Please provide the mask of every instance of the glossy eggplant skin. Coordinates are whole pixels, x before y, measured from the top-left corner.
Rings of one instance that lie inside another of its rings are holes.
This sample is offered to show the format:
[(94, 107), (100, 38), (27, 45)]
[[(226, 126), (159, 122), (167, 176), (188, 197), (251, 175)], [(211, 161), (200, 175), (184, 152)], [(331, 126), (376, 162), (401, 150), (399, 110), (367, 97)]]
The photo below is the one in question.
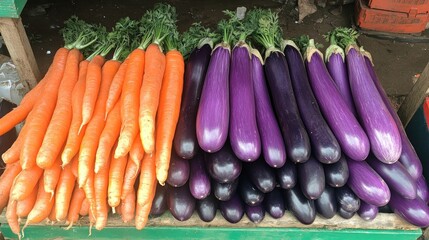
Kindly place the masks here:
[(296, 164), (292, 163), (291, 161), (287, 161), (283, 167), (276, 169), (277, 181), (281, 188), (285, 189), (289, 189), (294, 187), (296, 185), (297, 181), (297, 175)]
[(322, 163), (321, 163), (312, 156), (311, 156), (309, 160), (303, 163), (297, 164), (297, 168), (298, 172), (300, 187), (304, 195), (309, 199), (314, 200), (320, 197), (325, 187), (325, 178), (324, 171)]
[(353, 217), (354, 216), (356, 212), (349, 212), (340, 207), (338, 210), (338, 212), (339, 216), (345, 219), (349, 219)]
[(315, 204), (318, 215), (319, 214), (325, 218), (328, 219), (332, 218), (336, 213), (337, 211), (337, 202), (335, 192), (335, 188), (333, 188), (329, 186), (325, 186), (325, 188), (323, 192), (319, 198), (315, 200)]
[(336, 190), (336, 194), (335, 194), (338, 205), (338, 208), (341, 208), (348, 212), (354, 212), (358, 211), (360, 207), (361, 201), (351, 189), (347, 186), (342, 186), (344, 187), (338, 188)]
[(264, 201), (265, 208), (266, 210), (270, 215), (272, 217), (276, 219), (280, 218), (284, 215), (285, 211), (285, 207), (282, 190), (281, 189), (276, 187), (274, 190), (266, 194)]
[(219, 208), (222, 215), (225, 219), (226, 220), (231, 223), (235, 223), (239, 222), (242, 218), (244, 214), (244, 206), (238, 194), (236, 193), (231, 196), (233, 197), (227, 201), (221, 201), (219, 204)]
[(310, 141), (304, 125), (301, 119), (294, 92), (292, 87), (289, 70), (286, 59), (283, 53), (279, 51), (274, 51), (266, 58), (264, 68), (268, 84), (273, 100), (273, 104), (282, 133), (286, 148), (287, 155), (290, 160), (294, 162), (306, 162), (310, 156), (311, 148)]
[(150, 214), (152, 216), (159, 216), (163, 214), (168, 208), (167, 204), (168, 198), (168, 191), (169, 193), (168, 185), (162, 186), (158, 184), (158, 187), (157, 185), (155, 196), (152, 203)]
[(265, 215), (265, 210), (262, 203), (259, 205), (253, 206), (245, 205), (245, 209), (247, 217), (254, 223), (259, 223), (264, 219)]
[(425, 202), (428, 203), (429, 201), (429, 191), (427, 183), (425, 178), (423, 177), (425, 176), (421, 176), (417, 181), (416, 183), (417, 187), (417, 196)]
[(370, 221), (374, 219), (377, 215), (379, 210), (377, 206), (361, 201), (361, 205), (357, 213), (363, 219), (367, 221)]
[(205, 222), (211, 222), (215, 217), (217, 212), (218, 206), (218, 200), (213, 196), (215, 195), (211, 194), (210, 195), (203, 199), (199, 200), (197, 200), (196, 207), (197, 212), (201, 220)]
[(339, 161), (335, 163), (331, 164), (324, 164), (325, 178), (326, 184), (332, 187), (341, 187), (345, 185), (346, 184), (349, 177), (349, 171), (346, 159), (343, 154)]
[(183, 159), (177, 156), (177, 155), (173, 150), (172, 152), (170, 161), (170, 165), (168, 173), (167, 182), (170, 186), (175, 187), (180, 187), (184, 185), (188, 181), (190, 173), (190, 169), (189, 160)]
[(313, 200), (307, 199), (302, 193), (298, 185), (291, 189), (284, 190), (284, 198), (286, 202), (288, 210), (302, 223), (307, 225), (313, 223), (315, 219), (316, 215), (316, 208)]
[(263, 202), (265, 195), (265, 194), (255, 187), (245, 173), (240, 176), (239, 185), (239, 191), (241, 198), (246, 205), (253, 206), (259, 205)]
[(170, 188), (170, 191), (168, 195), (168, 206), (170, 211), (174, 218), (175, 218), (180, 221), (185, 221), (189, 219), (192, 215), (195, 209), (196, 201), (194, 197), (191, 194), (189, 190), (189, 186), (186, 184), (181, 187), (174, 188)]
[(276, 179), (274, 171), (271, 167), (268, 166), (266, 162), (262, 159), (259, 159), (256, 161), (243, 164), (247, 175), (250, 180), (261, 192), (266, 193), (267, 193), (271, 191), (275, 188), (276, 183)]
[(193, 197), (197, 199), (204, 199), (210, 194), (211, 190), (211, 185), (209, 176), (206, 169), (205, 164), (204, 154), (200, 151), (192, 160), (187, 160), (190, 161), (190, 168), (191, 170), (189, 179), (189, 183), (190, 191)]
[(211, 177), (218, 182), (224, 183), (231, 182), (238, 178), (242, 170), (242, 162), (236, 157), (231, 148), (228, 142), (217, 152), (213, 153), (206, 153), (206, 163), (207, 169)]
[(389, 205), (396, 214), (400, 216), (408, 222), (416, 226), (424, 228), (429, 226), (429, 207), (424, 201), (419, 198), (412, 199), (406, 199), (401, 196), (395, 192), (392, 192), (391, 201), (390, 199)]
[(179, 117), (173, 142), (174, 149), (178, 156), (185, 159), (190, 159), (194, 157), (199, 148), (196, 136), (196, 118), (202, 89), (212, 50), (210, 44), (204, 44), (202, 47), (193, 49), (186, 63), (184, 78), (182, 99)]
[(219, 183), (215, 181), (212, 180), (212, 190), (214, 195), (217, 199), (221, 201), (225, 201), (229, 200), (236, 191), (238, 187), (239, 183), (238, 179), (235, 180), (235, 181), (228, 183)]

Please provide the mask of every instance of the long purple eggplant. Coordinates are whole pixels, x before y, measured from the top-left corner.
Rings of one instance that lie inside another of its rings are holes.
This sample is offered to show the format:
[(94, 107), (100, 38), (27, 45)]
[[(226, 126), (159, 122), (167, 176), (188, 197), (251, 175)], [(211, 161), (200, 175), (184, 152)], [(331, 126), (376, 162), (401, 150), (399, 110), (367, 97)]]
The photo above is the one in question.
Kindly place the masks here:
[(363, 219), (367, 221), (373, 220), (377, 215), (379, 210), (377, 206), (371, 204), (365, 203), (367, 202), (362, 201), (359, 209), (357, 212), (359, 216)]
[(190, 159), (195, 155), (199, 147), (196, 136), (196, 118), (202, 89), (207, 69), (210, 59), (211, 51), (212, 49), (211, 44), (204, 44), (203, 46), (195, 48), (191, 53), (186, 63), (184, 78), (182, 100), (179, 118), (177, 125), (173, 143), (175, 151), (180, 158)]
[(335, 193), (335, 189), (329, 186), (326, 186), (323, 192), (319, 198), (315, 200), (315, 204), (317, 212), (322, 216), (325, 218), (329, 219), (333, 217), (336, 214), (337, 210), (337, 203)]
[(258, 159), (257, 161), (244, 164), (244, 166), (246, 173), (253, 185), (257, 187), (261, 192), (266, 193), (270, 192), (271, 191), (275, 188), (276, 184), (276, 179), (274, 171), (271, 167), (269, 167), (263, 159)]
[(244, 206), (238, 194), (236, 193), (227, 201), (221, 201), (219, 204), (219, 208), (222, 215), (227, 221), (231, 223), (235, 223), (239, 222), (242, 218), (244, 214)]
[(232, 151), (229, 143), (225, 143), (225, 145), (218, 151), (214, 153), (206, 153), (206, 165), (210, 176), (218, 182), (224, 183), (231, 182), (238, 178), (242, 170), (242, 161), (239, 160)]
[(230, 58), (230, 50), (229, 45), (221, 44), (214, 48), (206, 74), (202, 91), (196, 119), (196, 131), (198, 143), (203, 150), (207, 152), (215, 152), (221, 149), (227, 138), (228, 132), (230, 111), (229, 100), (229, 80)]
[(325, 180), (327, 184), (333, 187), (340, 187), (344, 186), (347, 182), (349, 177), (349, 171), (346, 159), (343, 154), (339, 161), (335, 163), (331, 164), (324, 164), (325, 176)]
[(314, 200), (320, 197), (325, 187), (325, 177), (324, 172), (323, 165), (312, 156), (311, 156), (309, 160), (304, 163), (297, 164), (298, 176), (301, 190), (305, 196), (309, 199)]
[(324, 116), (335, 135), (340, 145), (343, 152), (353, 160), (364, 161), (368, 155), (370, 150), (369, 140), (367, 136), (340, 93), (325, 66), (322, 53), (314, 47), (314, 43), (310, 40), (310, 44), (305, 54), (305, 61), (311, 86)]
[(379, 207), (385, 205), (389, 202), (391, 194), (389, 189), (386, 183), (365, 161), (361, 162), (351, 160), (347, 160), (350, 174), (348, 181), (348, 185), (359, 198), (367, 203), (375, 205)]
[(253, 82), (256, 106), (256, 113), (257, 121), (262, 147), (262, 152), (264, 159), (271, 167), (278, 168), (282, 167), (285, 163), (287, 158), (286, 153), (285, 146), (277, 120), (273, 110), (268, 90), (263, 68), (263, 61), (261, 55), (256, 49), (252, 49), (252, 78)]
[(262, 203), (259, 205), (253, 206), (245, 205), (245, 209), (247, 217), (254, 223), (259, 223), (264, 219), (265, 215), (265, 210)]
[(170, 165), (168, 173), (167, 182), (170, 186), (175, 187), (180, 187), (184, 185), (188, 180), (189, 179), (190, 171), (189, 160), (184, 159), (179, 157), (174, 151), (172, 151), (171, 156)]
[(188, 185), (183, 185), (185, 186), (174, 188), (170, 188), (170, 191), (168, 195), (168, 206), (170, 211), (175, 218), (180, 221), (184, 221), (189, 219), (192, 215), (195, 209), (196, 200), (195, 199), (190, 193)]
[(420, 160), (414, 148), (410, 142), (407, 136), (401, 121), (398, 116), (395, 110), (391, 105), (388, 97), (376, 75), (372, 62), (371, 55), (367, 52), (363, 52), (365, 59), (366, 65), (370, 75), (385, 105), (389, 111), (394, 120), (399, 131), (401, 137), (401, 141), (402, 149), (401, 154), (399, 160), (404, 166), (413, 178), (416, 180), (422, 175), (422, 165)]
[(426, 180), (422, 175), (417, 181), (416, 183), (417, 187), (417, 196), (424, 201), (424, 202), (429, 203), (429, 191), (428, 186)]
[(429, 226), (429, 209), (428, 205), (419, 198), (414, 199), (412, 200), (403, 198), (398, 194), (392, 191), (392, 196), (389, 205), (393, 210), (396, 214), (400, 216), (408, 222), (416, 226), (424, 228)]
[(254, 161), (260, 156), (261, 150), (261, 143), (256, 118), (255, 97), (251, 74), (252, 73), (251, 69), (252, 65), (249, 50), (249, 46), (240, 40), (232, 50), (230, 72), (230, 118), (229, 137), (232, 149), (236, 156), (243, 161)]
[(285, 211), (285, 202), (283, 198), (282, 193), (283, 190), (280, 188), (275, 188), (274, 190), (266, 194), (264, 201), (265, 208), (266, 210), (270, 215), (272, 217), (276, 219), (280, 218), (284, 215)]
[(310, 156), (311, 147), (309, 138), (303, 123), (301, 119), (298, 107), (296, 103), (295, 95), (293, 91), (289, 70), (286, 59), (283, 53), (279, 51), (272, 51), (270, 55), (266, 58), (264, 68), (268, 84), (273, 100), (273, 104), (285, 142), (287, 155), (294, 162), (306, 162)]
[(168, 185), (162, 186), (158, 184), (154, 198), (152, 204), (150, 214), (152, 216), (159, 216), (163, 214), (168, 208), (167, 204), (168, 196)]
[(284, 53), (286, 57), (290, 71), (290, 75), (294, 92), (299, 94), (295, 95), (297, 103), (299, 108), (300, 114), (306, 128), (311, 141), (311, 151), (313, 156), (322, 163), (328, 164), (336, 162), (340, 159), (341, 153), (341, 149), (339, 144), (327, 123), (321, 113), (319, 107), (315, 98), (308, 80), (307, 73), (300, 51), (293, 41), (288, 40), (284, 42), (285, 47), (284, 49)]
[(350, 88), (358, 115), (370, 141), (372, 151), (379, 161), (389, 164), (397, 162), (401, 154), (402, 147), (400, 134), (394, 120), (383, 101), (367, 69), (365, 61), (357, 46), (350, 45), (346, 50), (346, 58), (350, 84)]
[(203, 199), (207, 197), (210, 193), (211, 191), (211, 186), (210, 179), (205, 166), (204, 155), (201, 151), (191, 160), (190, 161), (190, 170), (189, 185), (190, 191), (193, 197), (197, 199)]
[(298, 185), (291, 189), (284, 190), (284, 198), (287, 204), (287, 208), (301, 223), (306, 224), (310, 224), (314, 222), (316, 215), (316, 210), (315, 206), (314, 201), (306, 198), (302, 193)]
[(296, 185), (297, 181), (297, 174), (296, 165), (290, 161), (287, 161), (284, 166), (278, 169), (276, 169), (277, 181), (281, 188), (285, 189), (289, 189), (294, 187)]
[(218, 206), (218, 202), (216, 198), (215, 198), (213, 194), (212, 194), (201, 200), (197, 200), (196, 209), (199, 216), (202, 221), (206, 222), (210, 222), (215, 218)]

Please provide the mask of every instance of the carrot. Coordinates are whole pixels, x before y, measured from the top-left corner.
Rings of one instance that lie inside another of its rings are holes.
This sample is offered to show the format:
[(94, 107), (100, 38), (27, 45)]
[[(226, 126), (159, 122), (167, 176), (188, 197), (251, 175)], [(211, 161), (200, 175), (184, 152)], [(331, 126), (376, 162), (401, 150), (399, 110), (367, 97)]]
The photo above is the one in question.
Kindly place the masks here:
[(17, 201), (17, 207), (16, 214), (17, 214), (19, 218), (23, 218), (27, 217), (30, 211), (32, 210), (36, 200), (38, 189), (38, 187), (36, 186), (28, 197), (21, 201)]
[(15, 200), (19, 201), (23, 200), (30, 195), (32, 191), (38, 183), (39, 179), (43, 173), (42, 169), (36, 166), (35, 165), (32, 169), (22, 170), (16, 177), (12, 186), (11, 191), (11, 197)]
[(107, 118), (108, 114), (112, 111), (115, 105), (118, 101), (120, 98), (122, 91), (124, 81), (125, 77), (125, 73), (127, 69), (128, 63), (128, 59), (126, 59), (121, 65), (118, 70), (113, 79), (109, 91), (108, 98), (106, 102), (106, 107), (105, 118)]
[(110, 159), (106, 161), (105, 167), (101, 168), (99, 172), (95, 174), (94, 181), (95, 204), (95, 214), (96, 218), (95, 227), (97, 230), (101, 230), (106, 226), (107, 222), (108, 214), (109, 210), (107, 204), (107, 192), (109, 180)]
[(52, 198), (50, 193), (46, 192), (44, 189), (44, 182), (42, 177), (39, 182), (39, 186), (35, 204), (34, 205), (33, 209), (31, 211), (28, 215), (24, 228), (29, 224), (32, 224), (39, 223), (45, 219), (49, 216), (54, 206), (54, 198)]
[(78, 157), (76, 156), (72, 159), (71, 164), (71, 166), (72, 172), (76, 179), (77, 177), (78, 179)]
[(15, 177), (21, 172), (21, 168), (18, 162), (17, 162), (10, 164), (6, 164), (6, 167), (3, 173), (0, 177), (0, 214), (6, 206), (8, 202), (10, 193), (11, 192), (11, 188), (14, 182)]
[[(85, 196), (85, 198), (82, 203), (79, 213), (79, 215), (83, 216), (87, 216), (89, 211), (89, 202), (87, 198)], [(82, 188), (77, 187), (80, 189)], [(85, 192), (84, 193), (85, 195)]]
[(139, 171), (140, 173), (140, 169), (139, 165), (136, 165), (134, 161), (131, 160), (131, 155), (128, 160), (127, 165), (125, 170), (125, 174), (123, 182), (122, 189), (121, 199), (125, 199), (128, 194), (134, 189), (134, 185), (136, 181)]
[(166, 59), (166, 69), (163, 80), (159, 105), (159, 109), (157, 118), (156, 145), (156, 176), (160, 184), (163, 186), (167, 178), (174, 135), (179, 115), (183, 85), (184, 67), (184, 62), (183, 57), (179, 51), (175, 50), (171, 50), (167, 52)]
[(140, 163), (143, 158), (145, 153), (141, 141), (140, 136), (136, 136), (136, 137), (130, 150), (130, 158), (136, 165), (138, 168), (140, 165)]
[(87, 71), (86, 80), (85, 90), (83, 98), (82, 113), (82, 122), (80, 128), (81, 130), (84, 125), (88, 124), (93, 115), (102, 80), (102, 67), (105, 60), (103, 56), (97, 55), (89, 62)]
[(157, 112), (159, 101), (160, 93), (166, 62), (165, 56), (157, 44), (151, 43), (146, 50), (143, 81), (140, 92), (139, 124), (140, 128), (140, 136), (145, 152), (150, 154), (154, 151), (155, 145), (155, 119)]
[(32, 110), (31, 119), (27, 119), (26, 126), (28, 123), (28, 131), (23, 140), (23, 143), (20, 155), (20, 161), (22, 169), (29, 169), (36, 165), (36, 157), (44, 137), (56, 105), (58, 93), (58, 89), (61, 82), (64, 71), (69, 50), (60, 47), (55, 56), (53, 62), (54, 66), (53, 67), (52, 77), (48, 78), (43, 93), (43, 97), (39, 97)]
[[(156, 187), (155, 164), (153, 155), (148, 155), (148, 157), (145, 157), (142, 163), (141, 167), (140, 180), (137, 195), (137, 203), (138, 207), (137, 208), (141, 207), (141, 211), (137, 211), (136, 222), (136, 226), (138, 225), (137, 222), (139, 222), (139, 226), (144, 226), (144, 224), (147, 219), (155, 193)], [(149, 206), (149, 209), (146, 207)]]
[(128, 56), (128, 66), (126, 70), (124, 83), (123, 83), (121, 107), (123, 110), (122, 128), (118, 143), (118, 146), (115, 152), (115, 159), (126, 155), (130, 150), (134, 140), (139, 132), (138, 120), (139, 112), (138, 104), (140, 96), (140, 89), (142, 85), (143, 76), (145, 68), (145, 52), (143, 49), (137, 48)]
[(57, 209), (56, 207), (55, 200), (54, 198), (53, 206), (48, 217), (48, 222), (51, 222), (49, 223), (54, 224), (56, 221), (57, 223), (56, 216)]
[(24, 137), (26, 134), (28, 127), (25, 123), (19, 134), (17, 138), (13, 143), (10, 148), (3, 153), (2, 156), (3, 161), (7, 164), (14, 163), (18, 161), (19, 161), (21, 149), (22, 149), (23, 141)]
[(57, 221), (61, 221), (66, 219), (74, 187), (76, 178), (75, 177), (72, 172), (72, 168), (71, 165), (67, 165), (62, 171), (57, 185), (55, 199), (56, 216), (55, 217)]
[(88, 208), (88, 215), (90, 215), (90, 218), (93, 214), (95, 216), (96, 211), (95, 213), (96, 205), (95, 201), (94, 182), (94, 174), (95, 173), (91, 172), (88, 177), (88, 179), (85, 183), (83, 187), (83, 189), (85, 193), (86, 199), (88, 203), (89, 207)]
[(43, 171), (44, 187), (46, 192), (51, 193), (52, 198), (53, 197), (55, 192), (55, 189), (59, 180), (62, 168), (61, 167), (61, 160), (62, 159), (58, 158), (57, 159), (53, 165), (49, 168), (45, 169), (44, 173)]
[(143, 229), (146, 225), (149, 219), (149, 216), (152, 205), (152, 202), (155, 195), (156, 189), (156, 187), (157, 185), (155, 180), (153, 186), (150, 190), (149, 189), (150, 193), (149, 198), (147, 203), (143, 205), (136, 204), (136, 215), (135, 220), (136, 228), (139, 230)]
[(83, 202), (85, 198), (85, 194), (83, 190), (76, 185), (73, 192), (72, 197), (70, 204), (69, 210), (67, 216), (67, 221), (70, 225), (65, 229), (70, 229), (77, 220), (78, 222), (79, 216), (79, 215)]
[(19, 239), (21, 238), (20, 232), (19, 219), (16, 212), (17, 210), (17, 201), (13, 200), (10, 198), (6, 212), (6, 218), (10, 228), (14, 234), (18, 235)]
[(79, 152), (79, 148), (86, 128), (86, 126), (83, 127), (79, 134), (79, 129), (82, 122), (82, 107), (83, 97), (85, 90), (87, 69), (89, 62), (88, 60), (83, 60), (79, 65), (79, 79), (74, 88), (72, 94), (72, 120), (70, 126), (70, 128), (65, 147), (61, 156), (62, 160), (62, 165), (63, 167), (69, 163), (75, 155)]
[(79, 50), (74, 49), (69, 52), (64, 72), (65, 73), (58, 90), (58, 95), (55, 108), (51, 120), (47, 129), (41, 146), (37, 155), (36, 162), (38, 166), (45, 169), (51, 166), (62, 150), (67, 138), (72, 118), (72, 91), (78, 79), (79, 73), (79, 63), (83, 57)]
[(105, 126), (102, 132), (100, 137), (99, 144), (96, 154), (94, 170), (96, 174), (101, 168), (103, 168), (118, 137), (120, 132), (121, 124), (120, 104), (116, 103), (114, 108), (108, 115)]
[(130, 221), (134, 218), (135, 213), (136, 201), (136, 194), (134, 188), (126, 197), (121, 203), (121, 208), (120, 206), (121, 212), (121, 217), (124, 223), (125, 222), (126, 223)]
[(122, 187), (124, 179), (125, 170), (127, 163), (128, 159), (128, 155), (126, 155), (126, 156), (118, 158), (112, 157), (110, 165), (110, 168), (108, 182), (108, 203), (110, 207), (115, 208), (120, 204), (121, 195)]

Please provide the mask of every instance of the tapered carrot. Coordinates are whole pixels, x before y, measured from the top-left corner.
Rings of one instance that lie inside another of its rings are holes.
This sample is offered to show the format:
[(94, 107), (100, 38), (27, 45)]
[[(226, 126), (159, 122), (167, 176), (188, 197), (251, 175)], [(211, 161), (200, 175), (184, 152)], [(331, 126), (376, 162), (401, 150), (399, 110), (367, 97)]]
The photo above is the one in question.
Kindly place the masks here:
[(24, 136), (25, 136), (28, 128), (28, 126), (24, 124), (24, 125), (19, 134), (17, 138), (13, 143), (10, 148), (3, 153), (2, 156), (3, 161), (7, 164), (18, 162), (20, 157), (20, 153), (22, 148)]
[(134, 185), (136, 181), (138, 174), (140, 171), (140, 164), (136, 165), (134, 161), (131, 160), (131, 155), (128, 160), (126, 168), (123, 182), (121, 195), (121, 199), (125, 199), (126, 196), (134, 189)]
[(156, 143), (156, 176), (160, 184), (163, 186), (167, 178), (174, 135), (179, 115), (183, 85), (184, 67), (184, 62), (183, 57), (179, 51), (175, 50), (171, 50), (167, 52), (166, 59), (166, 68), (162, 85), (161, 94), (159, 104), (159, 109), (157, 118)]
[(26, 170), (22, 170), (16, 177), (12, 186), (11, 191), (11, 197), (15, 200), (19, 201), (23, 200), (30, 195), (33, 189), (34, 189), (43, 173), (42, 169), (36, 166), (33, 166), (35, 167)]
[(105, 163), (107, 160), (114, 145), (118, 138), (120, 131), (121, 123), (120, 105), (118, 101), (113, 109), (108, 115), (105, 126), (101, 134), (98, 147), (96, 154), (95, 165), (94, 170), (96, 174), (100, 169), (104, 167)]
[(105, 118), (107, 118), (108, 114), (112, 111), (115, 105), (118, 101), (119, 100), (121, 95), (126, 72), (128, 64), (128, 59), (126, 59), (121, 65), (119, 68), (112, 81), (111, 87), (110, 87), (107, 101), (106, 102), (106, 107)]
[(111, 158), (108, 181), (108, 202), (109, 206), (113, 208), (113, 209), (119, 206), (121, 198), (122, 187), (124, 179), (125, 170), (127, 163), (128, 159), (128, 155), (126, 155), (126, 156), (118, 158), (113, 157)]
[(51, 194), (45, 191), (44, 188), (44, 182), (42, 177), (39, 182), (39, 186), (35, 204), (34, 205), (33, 209), (31, 211), (28, 215), (24, 228), (29, 224), (32, 224), (39, 223), (45, 219), (50, 215), (51, 211), (54, 206), (54, 198), (51, 198)]
[(83, 202), (85, 198), (85, 194), (83, 190), (76, 185), (73, 192), (72, 197), (70, 204), (69, 210), (67, 216), (67, 221), (69, 224), (67, 228), (65, 229), (70, 229), (77, 220), (78, 222), (79, 217), (79, 213), (81, 209), (82, 205)]
[(165, 56), (157, 44), (151, 43), (146, 50), (145, 59), (146, 59), (142, 86), (141, 85), (140, 98), (139, 118), (140, 134), (141, 140), (143, 144), (143, 147), (146, 153), (152, 153), (155, 148), (155, 118), (157, 113), (161, 88), (166, 62)]
[(54, 207), (52, 207), (49, 215), (48, 218), (47, 222), (53, 224), (57, 222), (56, 218), (56, 214), (57, 210), (55, 203), (55, 201), (54, 199), (53, 206)]
[(23, 140), (23, 143), (20, 155), (20, 162), (23, 169), (28, 169), (36, 165), (36, 157), (43, 140), (47, 128), (55, 108), (58, 94), (58, 90), (64, 71), (69, 50), (64, 48), (60, 48), (55, 55), (53, 62), (54, 63), (52, 77), (48, 78), (43, 93), (43, 97), (39, 97), (32, 110), (32, 118), (27, 120), (26, 125), (28, 124), (28, 131)]
[[(83, 216), (87, 216), (89, 212), (89, 202), (86, 197), (85, 195), (85, 198), (82, 203), (79, 213), (79, 215)], [(80, 189), (82, 188), (77, 187)]]
[(139, 230), (143, 229), (146, 225), (149, 219), (149, 216), (152, 205), (152, 202), (155, 195), (157, 185), (155, 180), (155, 183), (150, 191), (150, 195), (149, 196), (148, 201), (146, 204), (142, 205), (137, 204), (136, 207), (136, 215), (135, 219), (136, 228)]
[(20, 232), (19, 219), (16, 213), (17, 207), (17, 201), (13, 200), (10, 198), (6, 212), (6, 218), (10, 228), (14, 234), (18, 235), (19, 239), (21, 238)]
[(61, 221), (66, 219), (71, 199), (75, 184), (76, 179), (72, 172), (72, 167), (71, 165), (67, 165), (62, 171), (57, 185), (55, 199), (55, 203), (56, 213), (55, 218), (57, 221)]
[(44, 173), (43, 171), (44, 187), (46, 192), (51, 193), (52, 198), (53, 197), (55, 192), (55, 189), (59, 180), (62, 168), (61, 167), (61, 160), (62, 159), (58, 158), (57, 159), (53, 165), (49, 168), (45, 169)]
[(79, 129), (82, 122), (82, 107), (83, 97), (85, 90), (87, 69), (89, 62), (88, 60), (83, 60), (79, 65), (79, 79), (74, 88), (72, 94), (72, 120), (70, 126), (70, 128), (65, 147), (61, 156), (62, 160), (62, 165), (63, 167), (69, 163), (75, 155), (79, 152), (79, 148), (85, 132), (86, 126), (83, 127), (79, 134)]
[(76, 156), (72, 159), (71, 163), (72, 173), (75, 177), (77, 180), (78, 176), (78, 157)]
[[(137, 195), (137, 204), (141, 206), (148, 205), (146, 204), (151, 204), (153, 197), (155, 193), (153, 190), (155, 189), (156, 185), (155, 167), (155, 163), (153, 154), (151, 155), (147, 154), (149, 155), (145, 155), (143, 162), (142, 160), (141, 168), (139, 185)], [(145, 216), (140, 216), (143, 217)]]
[(94, 174), (95, 173), (91, 172), (88, 177), (88, 179), (85, 183), (83, 187), (83, 191), (84, 190), (87, 202), (88, 202), (89, 208), (88, 214), (90, 215), (94, 215), (95, 217), (96, 207), (95, 199), (94, 184)]
[(107, 223), (108, 213), (109, 211), (107, 203), (107, 192), (109, 180), (109, 170), (111, 163), (109, 159), (104, 166), (106, 167), (101, 168), (99, 172), (95, 174), (94, 179), (95, 206), (95, 214), (96, 218), (95, 227), (98, 231), (105, 227)]
[(67, 139), (68, 134), (72, 118), (72, 91), (78, 79), (79, 73), (79, 63), (83, 57), (79, 50), (74, 49), (69, 52), (64, 72), (65, 73), (58, 90), (58, 94), (55, 108), (51, 120), (47, 129), (41, 146), (37, 155), (36, 162), (38, 166), (45, 169), (51, 166), (60, 153)]
[(36, 186), (28, 197), (21, 201), (17, 201), (17, 205), (16, 214), (17, 214), (19, 218), (23, 218), (27, 217), (30, 212), (33, 208), (37, 197), (38, 187), (39, 186)]
[(7, 204), (9, 199), (9, 197), (14, 180), (17, 175), (21, 172), (21, 168), (18, 162), (17, 162), (10, 164), (6, 164), (6, 167), (3, 173), (0, 177), (0, 212), (2, 212), (4, 208)]
[(130, 159), (135, 163), (137, 167), (140, 167), (140, 163), (143, 158), (145, 153), (141, 141), (140, 136), (136, 136), (136, 138), (135, 138), (132, 146), (130, 152)]
[(136, 204), (136, 194), (134, 188), (126, 197), (121, 203), (121, 208), (120, 206), (121, 212), (121, 217), (124, 223), (125, 222), (126, 223), (134, 219)]

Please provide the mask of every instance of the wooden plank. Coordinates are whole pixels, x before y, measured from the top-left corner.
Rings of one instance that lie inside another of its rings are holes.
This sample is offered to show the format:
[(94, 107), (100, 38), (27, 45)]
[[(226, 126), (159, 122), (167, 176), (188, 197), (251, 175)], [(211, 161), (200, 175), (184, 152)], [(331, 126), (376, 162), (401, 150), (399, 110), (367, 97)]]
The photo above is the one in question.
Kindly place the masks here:
[(417, 110), (421, 105), (429, 89), (429, 61), (428, 63), (415, 84), (399, 108), (398, 112), (398, 116), (399, 116), (404, 126), (406, 126), (414, 115)]
[(28, 0), (1, 0), (0, 3), (0, 17), (9, 18), (19, 18), (22, 11), (27, 1)]
[(11, 56), (13, 63), (16, 65), (19, 76), (22, 81), (26, 81), (32, 89), (36, 85), (41, 76), (38, 67), (31, 47), (24, 28), (22, 23), (21, 18), (13, 19), (15, 18), (0, 18), (0, 31), (3, 37), (6, 46)]

